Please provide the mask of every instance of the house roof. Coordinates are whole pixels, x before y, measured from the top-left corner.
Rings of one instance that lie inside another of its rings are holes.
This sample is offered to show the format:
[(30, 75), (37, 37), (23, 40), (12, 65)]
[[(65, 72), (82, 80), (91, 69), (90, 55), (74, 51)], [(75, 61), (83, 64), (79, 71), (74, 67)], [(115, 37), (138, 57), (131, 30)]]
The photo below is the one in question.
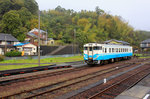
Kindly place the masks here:
[[(26, 34), (30, 36), (32, 37), (37, 38), (38, 38), (38, 31), (39, 33), (38, 29), (35, 28), (33, 29)], [(45, 36), (47, 32), (46, 32), (42, 30), (40, 30), (40, 37), (41, 39), (45, 39), (45, 38), (44, 34)]]
[(20, 43), (13, 46), (23, 46), (29, 44), (31, 44), (36, 46), (38, 45), (28, 42), (24, 43)]
[[(39, 29), (35, 28), (30, 31), (28, 32), (38, 32), (38, 30)], [(46, 31), (42, 30), (40, 30), (40, 33), (46, 33)]]
[(6, 41), (4, 40), (8, 41), (11, 41), (18, 42), (18, 40), (10, 34), (0, 33), (0, 41)]
[(28, 44), (29, 44), (29, 42), (27, 43), (20, 43), (13, 46), (22, 46)]
[(31, 32), (28, 32), (27, 34), (32, 37), (38, 38), (36, 37), (39, 37), (35, 34)]
[(112, 41), (114, 41), (125, 45), (129, 45), (129, 43), (124, 41), (120, 41), (115, 39), (110, 39), (112, 40), (104, 41), (104, 43), (108, 43)]
[(150, 43), (150, 39), (147, 39), (141, 42), (142, 43)]

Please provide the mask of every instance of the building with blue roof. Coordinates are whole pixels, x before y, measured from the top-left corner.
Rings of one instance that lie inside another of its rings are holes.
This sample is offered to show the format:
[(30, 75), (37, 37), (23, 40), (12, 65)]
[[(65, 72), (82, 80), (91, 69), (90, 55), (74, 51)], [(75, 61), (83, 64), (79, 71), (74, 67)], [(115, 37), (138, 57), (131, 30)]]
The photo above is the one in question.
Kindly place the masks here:
[(18, 51), (22, 52), (22, 56), (27, 55), (37, 55), (37, 46), (29, 42), (25, 43), (21, 43), (14, 45), (17, 49)]

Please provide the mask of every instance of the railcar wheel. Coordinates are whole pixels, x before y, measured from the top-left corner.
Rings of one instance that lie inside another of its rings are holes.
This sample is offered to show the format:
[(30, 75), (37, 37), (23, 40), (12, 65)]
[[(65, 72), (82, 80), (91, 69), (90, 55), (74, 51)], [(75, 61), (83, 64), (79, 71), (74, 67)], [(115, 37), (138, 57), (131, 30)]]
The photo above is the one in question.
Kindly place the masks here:
[(112, 64), (114, 61), (114, 59), (111, 59)]

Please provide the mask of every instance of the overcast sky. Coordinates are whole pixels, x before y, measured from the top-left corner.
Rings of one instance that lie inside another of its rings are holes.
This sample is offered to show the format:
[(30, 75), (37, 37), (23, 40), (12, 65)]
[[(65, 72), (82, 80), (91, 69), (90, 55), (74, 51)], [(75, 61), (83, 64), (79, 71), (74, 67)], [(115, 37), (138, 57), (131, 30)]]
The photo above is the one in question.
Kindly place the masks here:
[(73, 9), (74, 11), (89, 10), (94, 11), (96, 6), (98, 6), (106, 12), (112, 14), (112, 15), (116, 15), (120, 16), (130, 24), (128, 25), (130, 25), (136, 29), (134, 30), (145, 30), (150, 31), (150, 0), (36, 0), (40, 7), (40, 10), (43, 10), (54, 9), (59, 5), (64, 8), (67, 9)]

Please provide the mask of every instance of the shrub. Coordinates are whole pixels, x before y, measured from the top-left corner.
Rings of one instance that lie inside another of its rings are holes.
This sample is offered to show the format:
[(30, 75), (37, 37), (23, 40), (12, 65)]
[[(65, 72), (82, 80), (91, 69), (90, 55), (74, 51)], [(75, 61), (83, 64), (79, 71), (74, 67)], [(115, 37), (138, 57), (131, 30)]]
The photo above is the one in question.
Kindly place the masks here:
[(2, 55), (0, 55), (0, 61), (3, 61), (5, 57)]
[(12, 51), (8, 52), (4, 55), (8, 57), (12, 57), (21, 56), (22, 53), (18, 51)]

